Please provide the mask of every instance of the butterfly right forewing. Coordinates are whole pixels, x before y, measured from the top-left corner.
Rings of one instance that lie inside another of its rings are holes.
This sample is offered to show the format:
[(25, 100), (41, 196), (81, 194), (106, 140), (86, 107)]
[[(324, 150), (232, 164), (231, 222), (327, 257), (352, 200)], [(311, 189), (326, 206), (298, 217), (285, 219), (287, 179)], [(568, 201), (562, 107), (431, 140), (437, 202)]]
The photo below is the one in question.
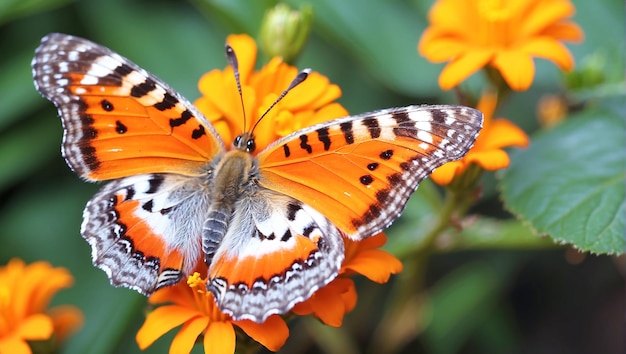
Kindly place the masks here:
[(412, 106), (402, 108), (390, 109), (339, 119), (304, 129), (278, 141), (259, 154), (261, 176), (260, 184), (267, 188), (284, 193), (313, 207), (321, 212), (351, 238), (360, 239), (373, 235), (383, 230), (400, 215), (408, 199), (420, 182), (442, 164), (459, 159), (471, 148), (482, 126), (482, 113), (472, 108), (457, 106)]

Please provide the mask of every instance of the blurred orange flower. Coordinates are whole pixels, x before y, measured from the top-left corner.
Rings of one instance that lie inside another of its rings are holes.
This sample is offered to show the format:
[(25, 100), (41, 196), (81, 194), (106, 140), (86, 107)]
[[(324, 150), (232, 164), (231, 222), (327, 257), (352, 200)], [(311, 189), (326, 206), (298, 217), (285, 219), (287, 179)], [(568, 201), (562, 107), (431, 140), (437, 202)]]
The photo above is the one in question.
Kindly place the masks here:
[(529, 139), (525, 132), (508, 120), (500, 118), (496, 119), (492, 118), (497, 105), (497, 94), (490, 92), (486, 92), (482, 97), (476, 108), (484, 113), (484, 119), (483, 128), (474, 145), (462, 159), (445, 164), (434, 171), (431, 176), (432, 180), (440, 185), (446, 185), (450, 183), (454, 177), (463, 174), (468, 167), (472, 164), (478, 165), (489, 172), (508, 167), (510, 162), (509, 156), (504, 149), (506, 147), (527, 147), (529, 143)]
[(392, 255), (380, 249), (386, 242), (386, 237), (383, 232), (361, 241), (354, 241), (344, 236), (345, 250), (345, 258), (337, 278), (330, 283), (313, 294), (311, 298), (296, 305), (292, 310), (295, 314), (302, 315), (312, 314), (327, 325), (335, 327), (341, 326), (345, 314), (349, 312), (356, 306), (357, 294), (354, 281), (349, 277), (354, 274), (360, 274), (377, 283), (384, 283), (388, 281), (391, 274), (396, 274), (402, 271), (402, 263)]
[(576, 10), (569, 0), (545, 0), (541, 1), (527, 0), (438, 0), (429, 12), (430, 25), (423, 34), (418, 46), (418, 52), (432, 62), (449, 62), (439, 77), (439, 85), (444, 89), (452, 88), (481, 68), (488, 65), (498, 70), (508, 85), (515, 90), (524, 90), (531, 86), (534, 76), (534, 69), (533, 57), (543, 58), (553, 62), (565, 71), (572, 70), (574, 63), (572, 56), (562, 41), (581, 41), (584, 35), (580, 27), (569, 20)]
[[(232, 68), (228, 67), (223, 70), (213, 70), (202, 76), (199, 82), (199, 89), (202, 95), (194, 104), (207, 118), (220, 134), (227, 145), (238, 135), (251, 128), (298, 73), (297, 68), (284, 63), (281, 58), (275, 57), (259, 71), (254, 70), (257, 53), (257, 46), (253, 39), (247, 35), (229, 35), (227, 41), (237, 54), (246, 116), (245, 128), (240, 98), (236, 86)], [(341, 96), (341, 91), (338, 86), (329, 82), (328, 78), (316, 72), (311, 72), (306, 80), (296, 87), (267, 114), (255, 129), (257, 152), (279, 138), (305, 127), (347, 115), (347, 111), (340, 104), (333, 101)]]
[(27, 341), (44, 341), (53, 338), (57, 343), (65, 339), (82, 325), (83, 319), (82, 312), (73, 306), (67, 305), (59, 306), (46, 310), (53, 296), (61, 289), (69, 287), (73, 284), (73, 279), (70, 273), (64, 268), (53, 268), (49, 263), (41, 261), (26, 265), (21, 259), (12, 259), (6, 266), (0, 267), (0, 353), (25, 354), (32, 353)]
[(204, 336), (203, 342), (205, 353), (235, 353), (236, 337), (234, 326), (239, 327), (249, 336), (271, 351), (276, 351), (282, 347), (289, 335), (288, 327), (282, 318), (277, 315), (270, 316), (265, 322), (260, 324), (249, 320), (234, 321), (220, 311), (211, 293), (206, 291), (206, 281), (197, 272), (188, 279), (187, 283), (181, 282), (173, 286), (160, 289), (149, 297), (150, 304), (165, 304), (150, 312), (136, 336), (136, 341), (142, 350), (148, 347), (155, 341), (166, 333), (178, 326), (183, 325), (176, 335), (170, 347), (170, 353), (190, 353), (200, 334)]

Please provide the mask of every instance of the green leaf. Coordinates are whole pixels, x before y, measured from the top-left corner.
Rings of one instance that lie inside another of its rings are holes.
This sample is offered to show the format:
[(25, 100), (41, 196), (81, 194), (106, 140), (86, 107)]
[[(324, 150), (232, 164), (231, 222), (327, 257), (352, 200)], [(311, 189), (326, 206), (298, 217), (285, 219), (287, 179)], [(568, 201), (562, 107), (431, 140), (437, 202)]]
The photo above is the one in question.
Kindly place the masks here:
[(506, 206), (540, 234), (547, 234), (560, 243), (570, 244), (579, 249), (602, 254), (622, 254), (626, 246), (624, 235), (626, 214), (625, 189), (626, 144), (624, 137), (625, 125), (623, 103), (619, 111), (605, 103), (571, 117), (561, 125), (536, 137), (528, 150), (513, 152), (511, 167), (504, 172), (501, 189)]
[[(15, 183), (38, 170), (44, 163), (55, 156), (60, 155), (60, 149), (61, 131), (60, 122), (52, 117), (43, 117), (35, 119), (31, 116), (32, 124), (25, 125), (18, 125), (14, 128), (8, 129), (0, 134), (0, 166), (7, 166), (0, 169), (0, 191), (7, 189)], [(57, 130), (58, 135), (50, 134)]]
[(482, 217), (472, 221), (468, 226), (464, 225), (462, 231), (456, 233), (450, 237), (443, 236), (445, 242), (440, 242), (445, 250), (507, 249), (543, 249), (555, 247), (554, 243), (548, 238), (544, 238), (536, 237), (532, 230), (518, 220), (500, 220), (486, 217)]
[(59, 7), (73, 0), (4, 0), (0, 2), (0, 23), (4, 23), (17, 18), (58, 7)]
[[(437, 283), (430, 292), (430, 305), (422, 315), (429, 324), (423, 335), (429, 353), (457, 353), (472, 334), (487, 322), (493, 319), (493, 313), (502, 311), (497, 300), (502, 292), (507, 280), (513, 272), (518, 261), (516, 257), (499, 257), (488, 261), (476, 261), (464, 265), (449, 274)], [(501, 333), (513, 332), (513, 328), (501, 327)]]
[(45, 102), (37, 92), (34, 86), (30, 66), (30, 62), (33, 56), (33, 52), (32, 48), (27, 48), (29, 49), (14, 53), (0, 64), (0, 72), (2, 72), (2, 80), (0, 80), (0, 107), (3, 107), (0, 117), (0, 130), (4, 129), (27, 114), (32, 113), (33, 109), (42, 106)]

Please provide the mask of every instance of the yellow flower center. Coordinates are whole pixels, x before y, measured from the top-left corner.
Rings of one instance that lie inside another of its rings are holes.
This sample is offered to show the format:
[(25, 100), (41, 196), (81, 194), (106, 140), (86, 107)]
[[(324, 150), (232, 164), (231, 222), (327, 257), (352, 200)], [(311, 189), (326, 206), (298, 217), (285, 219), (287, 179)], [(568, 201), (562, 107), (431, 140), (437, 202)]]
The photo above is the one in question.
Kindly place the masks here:
[(222, 313), (216, 304), (212, 293), (206, 291), (206, 287), (207, 279), (203, 279), (198, 272), (194, 272), (194, 274), (188, 277), (187, 284), (191, 288), (194, 295), (195, 304), (197, 309), (211, 319), (211, 321), (217, 321), (226, 322), (230, 320), (229, 316)]
[(506, 46), (511, 43), (511, 34), (515, 34), (515, 28), (511, 31), (513, 26), (512, 22), (512, 18), (514, 14), (514, 10), (511, 5), (510, 1), (504, 0), (479, 0), (477, 3), (477, 10), (479, 18), (478, 24), (480, 29), (481, 37), (485, 45), (493, 45)]

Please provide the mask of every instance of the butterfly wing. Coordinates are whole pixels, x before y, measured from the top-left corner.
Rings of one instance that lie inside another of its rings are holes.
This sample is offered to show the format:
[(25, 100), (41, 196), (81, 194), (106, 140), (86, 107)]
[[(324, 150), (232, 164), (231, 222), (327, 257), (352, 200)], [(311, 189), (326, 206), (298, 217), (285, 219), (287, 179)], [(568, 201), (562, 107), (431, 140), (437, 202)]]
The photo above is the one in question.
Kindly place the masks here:
[(202, 258), (200, 237), (209, 202), (202, 180), (198, 178), (171, 174), (145, 174), (119, 179), (107, 184), (89, 201), (84, 212), (81, 233), (91, 246), (93, 263), (106, 272), (114, 286), (126, 286), (147, 296), (160, 287), (174, 284), (189, 274)]
[(247, 319), (257, 322), (262, 322), (272, 314), (281, 314), (290, 310), (296, 303), (306, 300), (318, 289), (335, 278), (340, 268), (344, 255), (344, 247), (340, 232), (328, 219), (311, 207), (288, 196), (262, 188), (258, 188), (254, 192), (246, 195), (240, 200), (230, 224), (229, 232), (224, 237), (209, 269), (208, 289), (213, 293), (222, 311), (230, 315), (235, 319)]
[(100, 45), (84, 39), (68, 35), (54, 33), (43, 38), (32, 62), (33, 74), (36, 88), (57, 107), (64, 126), (63, 155), (71, 168), (82, 177), (89, 180), (105, 180), (145, 173), (173, 172), (188, 175), (202, 175), (207, 161), (224, 150), (224, 146), (214, 129), (194, 106), (160, 80), (123, 57)]
[(351, 238), (360, 239), (376, 234), (388, 226), (400, 215), (408, 199), (420, 182), (439, 166), (447, 162), (459, 159), (471, 148), (482, 126), (483, 114), (472, 108), (457, 106), (412, 106), (401, 108), (391, 109), (343, 118), (307, 128), (283, 138), (259, 153), (260, 185), (272, 190), (279, 191), (305, 203), (322, 213)]

